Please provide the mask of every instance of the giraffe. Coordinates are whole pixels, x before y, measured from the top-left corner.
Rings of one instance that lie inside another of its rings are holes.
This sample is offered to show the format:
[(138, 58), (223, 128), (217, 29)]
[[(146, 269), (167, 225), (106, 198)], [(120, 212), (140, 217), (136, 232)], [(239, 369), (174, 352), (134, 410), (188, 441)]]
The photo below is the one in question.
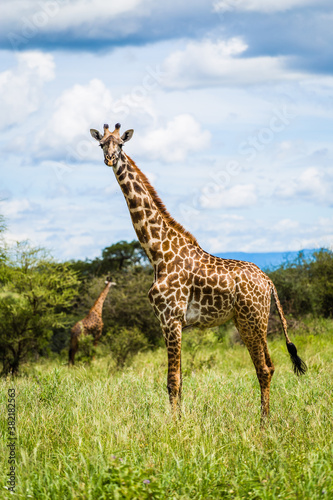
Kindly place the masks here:
[(105, 283), (105, 287), (85, 317), (74, 325), (71, 330), (71, 336), (69, 354), (69, 364), (74, 365), (75, 355), (79, 346), (79, 339), (81, 335), (92, 335), (94, 338), (93, 345), (96, 346), (98, 341), (102, 334), (103, 325), (102, 314), (103, 305), (109, 291), (112, 286), (116, 285), (116, 283), (112, 281), (112, 278), (107, 277)]
[(172, 413), (180, 413), (180, 408), (182, 385), (181, 362), (181, 344), (182, 330), (191, 326), (214, 327), (232, 319), (237, 328), (254, 364), (261, 391), (261, 421), (264, 422), (269, 413), (269, 394), (274, 368), (267, 346), (267, 330), (271, 299), (273, 295), (282, 324), (288, 351), (290, 355), (294, 371), (297, 375), (304, 374), (307, 369), (306, 365), (299, 357), (295, 346), (288, 337), (287, 325), (275, 286), (268, 276), (253, 263), (215, 257), (202, 249), (193, 235), (171, 217), (152, 185), (130, 157), (122, 151), (123, 144), (132, 138), (134, 130), (127, 130), (121, 137), (119, 132), (120, 124), (116, 124), (115, 130), (111, 133), (106, 123), (103, 135), (95, 129), (90, 130), (92, 137), (98, 141), (104, 153), (104, 163), (112, 168), (125, 198), (138, 239), (154, 269), (154, 281), (148, 293), (149, 300), (160, 323), (167, 348), (168, 360), (167, 386)]

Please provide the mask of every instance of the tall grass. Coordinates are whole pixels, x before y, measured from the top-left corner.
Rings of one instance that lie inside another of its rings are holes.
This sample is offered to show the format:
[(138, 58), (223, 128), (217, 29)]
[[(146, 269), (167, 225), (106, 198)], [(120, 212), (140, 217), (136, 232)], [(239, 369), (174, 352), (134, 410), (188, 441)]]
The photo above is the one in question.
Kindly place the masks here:
[[(170, 415), (166, 385), (167, 362), (165, 349), (138, 355), (131, 366), (117, 373), (111, 370), (106, 358), (98, 359), (90, 366), (80, 366), (70, 369), (54, 361), (31, 367), (29, 375), (18, 379), (1, 381), (1, 424), (2, 436), (0, 486), (0, 498), (67, 499), (264, 499), (310, 499), (333, 498), (333, 403), (332, 396), (333, 374), (333, 322), (327, 321), (314, 328), (312, 333), (291, 336), (310, 370), (302, 379), (294, 376), (284, 342), (277, 340), (269, 341), (269, 347), (276, 369), (271, 388), (271, 417), (264, 431), (260, 430), (260, 394), (254, 368), (245, 347), (226, 343), (197, 352), (195, 362), (188, 352), (184, 351), (183, 418), (176, 422)], [(9, 387), (15, 387), (17, 411), (17, 487), (14, 496), (5, 489), (8, 457), (6, 434), (6, 396)]]

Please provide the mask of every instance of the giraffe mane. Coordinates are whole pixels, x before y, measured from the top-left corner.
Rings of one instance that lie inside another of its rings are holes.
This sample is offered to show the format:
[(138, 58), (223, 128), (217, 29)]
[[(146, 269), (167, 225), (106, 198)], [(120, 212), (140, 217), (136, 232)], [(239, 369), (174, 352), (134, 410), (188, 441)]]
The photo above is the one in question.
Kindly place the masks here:
[(139, 169), (135, 163), (129, 156), (125, 155), (128, 160), (140, 178), (144, 186), (152, 198), (159, 212), (166, 223), (178, 232), (184, 236), (193, 244), (198, 245), (196, 238), (179, 223), (173, 218), (167, 210), (164, 204), (158, 195), (154, 187), (150, 183), (148, 179), (144, 173)]

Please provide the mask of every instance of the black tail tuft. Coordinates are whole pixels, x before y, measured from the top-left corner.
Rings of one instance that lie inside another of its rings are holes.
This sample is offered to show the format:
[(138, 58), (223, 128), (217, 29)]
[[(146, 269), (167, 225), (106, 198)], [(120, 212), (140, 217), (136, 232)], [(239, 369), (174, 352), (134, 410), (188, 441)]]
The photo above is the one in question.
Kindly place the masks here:
[(299, 375), (303, 375), (307, 371), (307, 367), (306, 365), (297, 354), (297, 350), (295, 345), (294, 344), (290, 342), (291, 343), (287, 343), (287, 348), (290, 355), (291, 361), (292, 359), (294, 373), (299, 376)]

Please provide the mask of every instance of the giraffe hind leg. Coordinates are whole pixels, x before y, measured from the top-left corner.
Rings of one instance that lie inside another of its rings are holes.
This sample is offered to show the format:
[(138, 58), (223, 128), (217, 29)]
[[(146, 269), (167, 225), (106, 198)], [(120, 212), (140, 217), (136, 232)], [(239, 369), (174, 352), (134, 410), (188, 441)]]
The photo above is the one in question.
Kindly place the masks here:
[(275, 370), (274, 366), (269, 353), (266, 339), (267, 325), (265, 324), (251, 330), (235, 321), (235, 323), (238, 329), (242, 339), (246, 346), (250, 354), (251, 358), (256, 370), (257, 377), (259, 382), (261, 393), (261, 423), (263, 425), (269, 415), (269, 406), (270, 388), (271, 380)]
[(261, 419), (262, 425), (269, 415), (269, 410), (270, 388), (271, 381), (274, 371), (274, 366), (270, 357), (266, 341), (264, 343), (260, 342), (260, 344), (253, 347), (248, 348), (250, 355), (255, 367), (257, 376), (259, 382), (261, 393)]
[(78, 340), (74, 338), (72, 338), (71, 341), (71, 343), (69, 351), (69, 364), (75, 365), (75, 356), (78, 349)]

